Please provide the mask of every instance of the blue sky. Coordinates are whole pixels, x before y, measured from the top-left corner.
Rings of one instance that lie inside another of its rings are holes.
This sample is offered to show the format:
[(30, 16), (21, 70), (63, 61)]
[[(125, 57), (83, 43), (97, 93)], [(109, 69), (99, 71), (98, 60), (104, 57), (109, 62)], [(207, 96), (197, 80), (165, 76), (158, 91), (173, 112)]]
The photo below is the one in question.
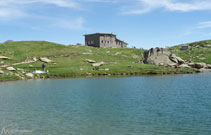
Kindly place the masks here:
[(120, 39), (128, 42), (130, 47), (135, 46), (138, 48), (148, 48), (160, 46), (169, 46), (201, 40), (211, 39), (211, 0), (0, 0), (0, 42), (3, 42), (7, 40), (24, 41), (29, 40), (42, 40), (64, 44), (73, 44), (80, 43), (84, 44), (84, 39), (83, 35), (97, 32), (116, 33)]

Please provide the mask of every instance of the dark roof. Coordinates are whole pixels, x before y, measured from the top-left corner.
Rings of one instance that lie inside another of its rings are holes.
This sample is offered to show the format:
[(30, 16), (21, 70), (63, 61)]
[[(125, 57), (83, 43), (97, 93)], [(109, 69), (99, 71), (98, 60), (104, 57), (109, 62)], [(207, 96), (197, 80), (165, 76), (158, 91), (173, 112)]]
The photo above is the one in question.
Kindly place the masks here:
[(129, 44), (125, 42), (121, 40), (120, 40), (117, 38), (116, 37), (116, 41), (122, 42), (128, 45)]
[(115, 34), (111, 33), (96, 33), (92, 34), (87, 34), (83, 36), (94, 35), (110, 35), (117, 36)]

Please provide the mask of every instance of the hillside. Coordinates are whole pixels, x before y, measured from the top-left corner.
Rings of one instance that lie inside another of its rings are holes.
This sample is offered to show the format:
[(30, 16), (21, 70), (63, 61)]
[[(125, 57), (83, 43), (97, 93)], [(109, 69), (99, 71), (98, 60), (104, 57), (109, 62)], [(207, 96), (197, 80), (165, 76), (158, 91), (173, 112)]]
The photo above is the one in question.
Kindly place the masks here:
[[(86, 76), (115, 75), (135, 75), (158, 74), (168, 74), (179, 73), (196, 72), (192, 69), (176, 69), (167, 67), (159, 66), (152, 65), (142, 64), (144, 50), (138, 49), (134, 49), (126, 48), (128, 49), (116, 48), (96, 48), (84, 46), (71, 45), (69, 46), (42, 41), (24, 41), (20, 42), (12, 42), (0, 44), (0, 56), (5, 56), (10, 58), (8, 59), (0, 59), (0, 70), (3, 72), (0, 75), (0, 81), (9, 80), (13, 80), (31, 78), (26, 76), (27, 73), (31, 73), (34, 69), (41, 70), (42, 61), (36, 60), (42, 57), (46, 57), (54, 62), (46, 63), (46, 69), (50, 71), (50, 74), (35, 75), (35, 78), (40, 78), (47, 77), (51, 78), (56, 77), (75, 77)], [(100, 66), (99, 70), (94, 70), (92, 64), (92, 63), (87, 62), (87, 59), (96, 61), (96, 63), (103, 62), (103, 66)], [(189, 58), (186, 52), (182, 52), (177, 50), (178, 46), (173, 48), (172, 48), (176, 53), (187, 59)], [(12, 66), (17, 71), (9, 71), (7, 68)], [(210, 63), (211, 61), (207, 60), (203, 60)], [(201, 49), (204, 51), (209, 51), (206, 49)], [(36, 61), (33, 62), (34, 58)], [(207, 57), (211, 55), (207, 55)]]
[[(184, 44), (176, 46), (170, 48), (173, 52), (174, 53), (179, 56), (185, 60), (190, 60), (196, 62), (203, 62), (209, 64), (211, 64), (211, 40), (204, 40), (206, 41), (201, 41), (197, 42)], [(181, 50), (181, 47), (184, 45), (188, 45), (189, 47), (189, 49), (187, 50)]]

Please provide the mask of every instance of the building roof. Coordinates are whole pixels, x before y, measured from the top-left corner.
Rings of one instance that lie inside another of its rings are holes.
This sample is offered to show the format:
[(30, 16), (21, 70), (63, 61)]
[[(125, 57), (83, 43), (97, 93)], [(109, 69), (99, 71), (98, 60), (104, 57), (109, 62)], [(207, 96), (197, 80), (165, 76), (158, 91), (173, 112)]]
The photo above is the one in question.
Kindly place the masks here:
[(116, 37), (116, 41), (122, 42), (128, 45), (129, 44), (124, 41), (120, 40), (117, 38)]
[(117, 36), (115, 34), (111, 33), (96, 33), (92, 34), (87, 34), (83, 36), (96, 35), (108, 35)]

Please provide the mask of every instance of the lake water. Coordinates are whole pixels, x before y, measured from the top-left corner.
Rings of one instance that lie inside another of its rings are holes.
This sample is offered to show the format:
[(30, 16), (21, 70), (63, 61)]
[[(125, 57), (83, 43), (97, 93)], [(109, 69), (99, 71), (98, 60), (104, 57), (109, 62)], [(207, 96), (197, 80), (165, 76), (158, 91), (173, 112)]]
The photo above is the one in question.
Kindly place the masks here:
[(184, 75), (168, 76), (140, 77), (111, 78), (73, 79), (65, 79), (35, 80), (0, 83), (0, 135), (6, 132), (18, 135), (23, 133), (33, 135), (170, 135), (211, 135), (211, 73), (205, 74)]

